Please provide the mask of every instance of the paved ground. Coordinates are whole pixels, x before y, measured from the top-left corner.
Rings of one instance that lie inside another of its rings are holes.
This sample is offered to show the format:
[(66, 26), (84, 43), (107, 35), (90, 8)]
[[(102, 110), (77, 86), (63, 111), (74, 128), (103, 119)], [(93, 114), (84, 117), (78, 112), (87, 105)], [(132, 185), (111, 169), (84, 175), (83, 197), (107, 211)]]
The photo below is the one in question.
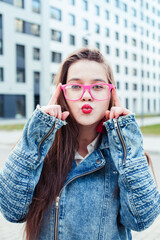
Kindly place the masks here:
[[(149, 152), (152, 159), (158, 185), (158, 188), (160, 191), (160, 147), (159, 149), (160, 141), (160, 137), (148, 136), (144, 136), (144, 145), (145, 149)], [(8, 132), (4, 131), (0, 131), (0, 170), (2, 169), (9, 153), (11, 151), (12, 147), (20, 137), (23, 133), (20, 131), (12, 131)], [(10, 223), (5, 220), (1, 214), (0, 215), (0, 240), (22, 240), (23, 231), (24, 227), (24, 224), (16, 224)], [(150, 228), (142, 232), (133, 232), (133, 240), (160, 240), (160, 216), (159, 216)], [(46, 239), (49, 240), (51, 239)]]

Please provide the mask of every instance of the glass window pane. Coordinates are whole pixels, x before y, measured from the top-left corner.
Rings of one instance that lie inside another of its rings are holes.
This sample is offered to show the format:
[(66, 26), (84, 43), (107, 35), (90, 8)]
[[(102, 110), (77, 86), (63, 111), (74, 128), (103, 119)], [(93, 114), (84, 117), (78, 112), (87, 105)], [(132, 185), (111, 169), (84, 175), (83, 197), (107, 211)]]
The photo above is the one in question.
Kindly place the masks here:
[(59, 42), (62, 42), (62, 35), (61, 31), (58, 31), (53, 29), (52, 31), (51, 29), (51, 40)]
[(16, 32), (19, 32), (23, 33), (24, 31), (24, 21), (19, 19), (15, 19), (15, 28)]
[(32, 0), (32, 11), (36, 13), (40, 13), (40, 1), (38, 0)]
[(0, 82), (3, 82), (4, 80), (4, 73), (3, 68), (0, 67)]
[(14, 4), (13, 2), (14, 6), (21, 8), (24, 8), (24, 0), (14, 0)]
[(61, 12), (61, 10), (53, 7), (50, 8), (51, 14), (51, 18), (55, 19), (59, 21), (63, 20), (62, 19)]
[(40, 49), (38, 48), (33, 48), (33, 59), (36, 60), (40, 60)]
[(51, 61), (56, 63), (60, 63), (62, 60), (62, 54), (57, 52), (52, 52), (52, 57)]

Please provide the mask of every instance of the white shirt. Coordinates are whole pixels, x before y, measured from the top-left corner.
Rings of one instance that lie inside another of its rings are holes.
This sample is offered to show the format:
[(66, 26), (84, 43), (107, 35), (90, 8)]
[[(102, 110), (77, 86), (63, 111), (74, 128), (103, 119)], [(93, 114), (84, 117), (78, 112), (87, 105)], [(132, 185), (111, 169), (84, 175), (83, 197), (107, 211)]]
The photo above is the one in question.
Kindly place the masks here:
[(98, 134), (98, 136), (87, 146), (88, 154), (84, 157), (82, 157), (77, 151), (75, 154), (75, 160), (77, 165), (78, 165), (87, 157), (96, 149), (98, 142), (98, 141), (100, 134)]

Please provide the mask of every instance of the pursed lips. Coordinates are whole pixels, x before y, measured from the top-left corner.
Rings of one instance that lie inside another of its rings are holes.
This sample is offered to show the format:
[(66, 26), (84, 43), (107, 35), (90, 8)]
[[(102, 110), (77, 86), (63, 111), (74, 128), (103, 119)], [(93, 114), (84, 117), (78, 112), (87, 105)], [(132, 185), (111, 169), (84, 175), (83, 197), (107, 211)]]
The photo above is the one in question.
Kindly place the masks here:
[(84, 104), (81, 109), (82, 109), (82, 112), (85, 113), (91, 113), (93, 109), (89, 104)]

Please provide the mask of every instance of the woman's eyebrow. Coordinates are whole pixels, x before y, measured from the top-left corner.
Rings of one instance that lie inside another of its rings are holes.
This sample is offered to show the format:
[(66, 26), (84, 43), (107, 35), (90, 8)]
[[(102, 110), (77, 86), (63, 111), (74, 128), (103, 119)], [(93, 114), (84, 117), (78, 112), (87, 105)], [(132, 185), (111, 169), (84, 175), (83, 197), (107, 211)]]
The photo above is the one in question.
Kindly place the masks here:
[(102, 79), (97, 78), (92, 80), (94, 82), (102, 82), (106, 83), (106, 81)]
[[(106, 83), (106, 81), (102, 79), (97, 78), (95, 79), (90, 80), (93, 82), (102, 82)], [(68, 82), (73, 81), (79, 81), (83, 79), (77, 78), (72, 78), (68, 80)]]
[(68, 80), (68, 82), (73, 81), (77, 81), (82, 79), (79, 78), (72, 78)]

